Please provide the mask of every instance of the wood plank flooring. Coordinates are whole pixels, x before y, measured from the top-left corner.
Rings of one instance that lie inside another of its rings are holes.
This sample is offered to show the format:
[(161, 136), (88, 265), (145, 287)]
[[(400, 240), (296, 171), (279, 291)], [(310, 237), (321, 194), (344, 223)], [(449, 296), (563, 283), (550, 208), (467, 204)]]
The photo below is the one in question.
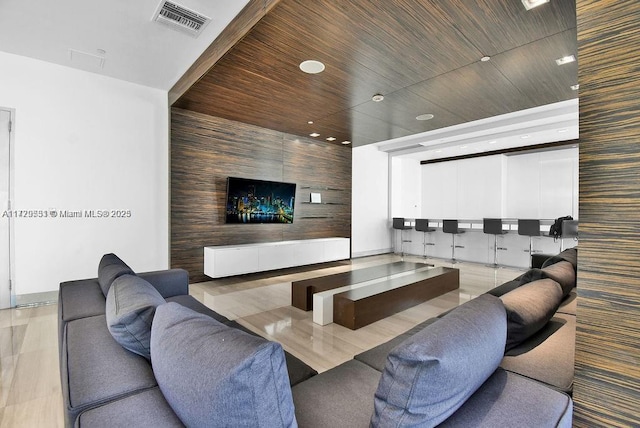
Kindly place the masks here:
[[(507, 268), (497, 269), (469, 263), (457, 263), (454, 267), (460, 269), (460, 288), (424, 303), (354, 331), (335, 324), (320, 326), (313, 323), (312, 314), (291, 306), (291, 282), (396, 261), (400, 258), (391, 254), (357, 259), (343, 263), (334, 263), (307, 268), (227, 278), (190, 285), (191, 294), (213, 309), (270, 339), (278, 341), (289, 351), (319, 371), (324, 371), (352, 358), (356, 354), (384, 342), (409, 329), (420, 322), (458, 305), (522, 273), (521, 270)], [(33, 308), (0, 310), (0, 427), (63, 427), (62, 402), (58, 358), (57, 333), (57, 304)], [(453, 267), (450, 263), (435, 259), (428, 259), (437, 266)], [(405, 257), (405, 260), (420, 262), (420, 258)]]

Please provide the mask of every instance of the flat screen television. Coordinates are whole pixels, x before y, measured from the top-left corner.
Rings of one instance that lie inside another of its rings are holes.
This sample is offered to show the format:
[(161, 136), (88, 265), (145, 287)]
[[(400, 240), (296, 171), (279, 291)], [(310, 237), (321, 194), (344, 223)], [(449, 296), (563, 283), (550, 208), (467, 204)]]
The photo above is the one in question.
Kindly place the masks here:
[(295, 202), (296, 183), (290, 183), (231, 177), (227, 178), (226, 223), (277, 223), (286, 224), (293, 223)]

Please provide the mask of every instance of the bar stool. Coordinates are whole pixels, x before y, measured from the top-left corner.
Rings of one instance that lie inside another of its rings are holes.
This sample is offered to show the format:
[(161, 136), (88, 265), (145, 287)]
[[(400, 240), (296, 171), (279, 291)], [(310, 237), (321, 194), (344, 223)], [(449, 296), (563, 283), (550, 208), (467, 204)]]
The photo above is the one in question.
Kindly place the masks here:
[(572, 238), (577, 241), (578, 239), (578, 220), (563, 220), (561, 228), (561, 244), (560, 251), (562, 252), (564, 249), (564, 243), (563, 239), (568, 238)]
[(508, 233), (502, 229), (502, 219), (490, 218), (483, 218), (483, 232), (486, 234), (494, 234), (494, 259), (493, 266), (494, 268), (498, 266), (497, 261), (497, 252), (498, 248), (497, 245), (497, 236)]
[(405, 258), (404, 257), (403, 244), (406, 242), (413, 242), (410, 240), (405, 240), (404, 237), (404, 231), (412, 229), (413, 228), (409, 225), (405, 225), (405, 219), (403, 218), (393, 218), (393, 222), (392, 225), (393, 229), (398, 230), (400, 230), (401, 244), (401, 259)]
[(533, 254), (532, 239), (533, 236), (540, 236), (540, 221), (537, 219), (518, 219), (518, 235), (529, 236), (529, 245), (530, 263), (530, 267), (532, 266), (532, 262), (531, 258)]
[(423, 232), (423, 257), (427, 260), (427, 245), (436, 245), (433, 243), (429, 243), (426, 241), (427, 237), (427, 233), (435, 232), (437, 230), (434, 228), (429, 228), (429, 219), (415, 219), (415, 230)]
[[(455, 240), (455, 236), (465, 232), (458, 228), (458, 220), (443, 220), (443, 232), (448, 233), (452, 235), (452, 253), (451, 262), (456, 264), (455, 253), (455, 247), (456, 249)], [(458, 246), (458, 248), (465, 248), (462, 246)]]

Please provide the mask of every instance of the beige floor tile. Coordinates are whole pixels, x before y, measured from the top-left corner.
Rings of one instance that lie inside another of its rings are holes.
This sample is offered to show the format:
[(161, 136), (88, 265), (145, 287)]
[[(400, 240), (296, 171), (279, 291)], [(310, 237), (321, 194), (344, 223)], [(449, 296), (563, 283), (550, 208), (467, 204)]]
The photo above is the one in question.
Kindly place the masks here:
[(54, 393), (25, 402), (19, 404), (7, 406), (3, 411), (1, 427), (12, 428), (55, 428), (64, 426), (62, 397), (60, 393)]

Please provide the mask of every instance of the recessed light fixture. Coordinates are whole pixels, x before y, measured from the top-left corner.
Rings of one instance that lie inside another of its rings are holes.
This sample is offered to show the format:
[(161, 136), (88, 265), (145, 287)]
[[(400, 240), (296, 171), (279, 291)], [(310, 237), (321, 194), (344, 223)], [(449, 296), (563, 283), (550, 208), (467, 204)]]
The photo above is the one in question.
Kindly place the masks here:
[(312, 133), (308, 135), (310, 135), (310, 136), (315, 138), (316, 137), (320, 136), (320, 134), (315, 132)]
[(331, 142), (336, 140), (336, 138), (331, 136), (326, 138), (327, 141), (331, 141)]
[(491, 141), (489, 141), (488, 144), (492, 145), (497, 143), (497, 141), (495, 140)]
[(439, 149), (434, 152), (438, 153), (441, 153), (443, 151)]
[(306, 122), (309, 124), (313, 124), (315, 122), (311, 121)]
[(576, 85), (571, 85), (570, 88), (575, 91), (579, 89), (579, 84), (574, 84)]
[(340, 144), (347, 145), (351, 144), (351, 141), (342, 141), (342, 143)]
[(434, 118), (434, 115), (432, 114), (422, 114), (417, 116), (416, 115), (416, 120), (421, 121), (423, 121), (430, 120)]
[(317, 74), (322, 72), (325, 70), (325, 66), (322, 62), (315, 60), (306, 60), (300, 63), (299, 68), (304, 72), (310, 74)]
[(466, 145), (462, 146), (461, 145), (460, 149), (466, 149), (469, 147)]
[(480, 60), (480, 61), (485, 62), (486, 62), (490, 61), (491, 57), (489, 56), (483, 56)]
[(566, 128), (562, 128), (564, 129), (560, 129), (559, 128), (558, 133), (565, 133), (569, 130)]
[(541, 5), (550, 1), (548, 0), (522, 0), (522, 2), (526, 10), (529, 10)]
[(523, 135), (519, 138), (523, 139), (527, 139), (530, 138), (530, 135)]
[(377, 102), (381, 102), (384, 98), (385, 97), (381, 94), (376, 94), (372, 96), (372, 101)]
[(558, 66), (573, 62), (576, 60), (574, 55), (568, 55), (561, 58), (556, 59), (555, 61)]

